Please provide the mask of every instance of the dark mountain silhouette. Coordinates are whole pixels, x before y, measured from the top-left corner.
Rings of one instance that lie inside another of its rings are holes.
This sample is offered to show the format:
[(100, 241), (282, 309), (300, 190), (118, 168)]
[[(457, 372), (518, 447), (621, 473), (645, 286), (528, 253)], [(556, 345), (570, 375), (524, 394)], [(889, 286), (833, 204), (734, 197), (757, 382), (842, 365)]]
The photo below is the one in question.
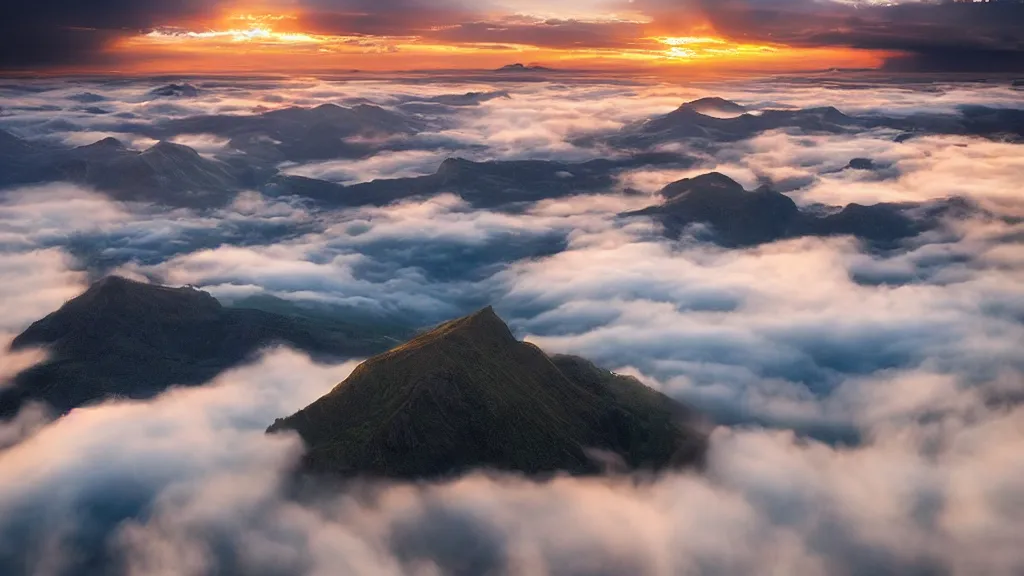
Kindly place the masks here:
[(0, 185), (20, 184), (38, 181), (45, 179), (45, 172), (39, 170), (37, 165), (46, 154), (54, 150), (53, 148), (23, 139), (7, 131), (0, 130)]
[(704, 115), (713, 116), (736, 116), (744, 113), (748, 110), (743, 106), (734, 102), (718, 97), (706, 97), (683, 104), (680, 108), (691, 110)]
[[(144, 201), (174, 206), (205, 207), (222, 205), (230, 201), (241, 186), (237, 175), (227, 164), (205, 158), (189, 147), (164, 141), (142, 152), (128, 151), (117, 141), (111, 138), (71, 151), (71, 161), (63, 166), (64, 172), (73, 179), (96, 187), (117, 200)], [(80, 172), (75, 174), (70, 166), (75, 166)]]
[(334, 158), (358, 158), (386, 148), (382, 140), (397, 136), (410, 136), (424, 129), (426, 125), (422, 120), (373, 105), (362, 104), (351, 107), (324, 104), (313, 108), (289, 107), (251, 115), (224, 115), (196, 116), (171, 120), (141, 131), (158, 138), (169, 138), (175, 135), (190, 133), (207, 133), (229, 138), (229, 148), (248, 154), (253, 162), (307, 161)]
[(405, 196), (399, 196), (386, 200), (382, 199), (378, 200), (366, 197), (358, 198), (347, 194), (348, 186), (323, 180), (294, 175), (278, 174), (269, 179), (262, 189), (264, 194), (275, 197), (294, 196), (309, 200), (318, 205), (326, 207), (336, 207), (357, 206), (366, 204), (373, 205), (385, 205)]
[(516, 63), (503, 66), (494, 71), (504, 73), (525, 73), (548, 72), (554, 71), (553, 69), (537, 65), (525, 65), (521, 63)]
[(476, 162), (460, 158), (447, 158), (434, 174), (417, 177), (378, 180), (348, 186), (296, 176), (278, 175), (269, 181), (264, 191), (273, 196), (295, 195), (305, 197), (327, 206), (385, 205), (406, 198), (434, 196), (443, 193), (455, 193), (477, 208), (504, 207), (547, 199), (609, 190), (616, 182), (614, 176), (621, 169), (649, 164), (688, 163), (677, 156), (662, 154), (646, 154), (622, 160), (597, 160), (576, 164), (537, 160)]
[[(653, 217), (662, 223), (668, 236), (678, 238), (687, 227), (696, 224), (710, 225), (713, 240), (725, 246), (749, 246), (791, 237), (808, 236), (852, 235), (882, 247), (940, 225), (942, 210), (920, 211), (921, 204), (895, 204), (885, 203), (868, 206), (853, 203), (841, 209), (829, 208), (813, 212), (801, 210), (792, 199), (764, 185), (753, 191), (745, 190), (740, 184), (717, 172), (712, 173), (671, 183), (660, 191), (663, 201), (660, 205), (625, 214), (629, 216), (643, 215)], [(962, 204), (962, 200), (950, 199), (949, 204)]]
[(199, 96), (199, 89), (195, 86), (187, 83), (179, 84), (174, 83), (152, 89), (149, 94), (153, 97), (183, 97), (190, 98)]
[(745, 190), (740, 184), (717, 172), (675, 182), (666, 186), (660, 193), (664, 200), (661, 205), (641, 210), (632, 214), (654, 216), (661, 221), (670, 235), (678, 236), (684, 227), (698, 223), (709, 224), (714, 227), (715, 239), (724, 244), (737, 246), (758, 244), (794, 235), (800, 227), (801, 214), (797, 206), (789, 197), (766, 188), (750, 191)]
[(79, 160), (86, 161), (96, 161), (105, 162), (113, 160), (119, 157), (126, 157), (134, 155), (122, 142), (115, 138), (111, 137), (107, 137), (91, 144), (77, 147), (69, 151), (69, 157)]
[(36, 145), (14, 135), (6, 131), (0, 130), (0, 157), (15, 157), (19, 155), (31, 153), (39, 149)]
[(446, 109), (450, 110), (454, 108), (478, 106), (483, 103), (498, 99), (511, 99), (511, 94), (506, 91), (491, 91), (469, 92), (461, 94), (444, 94), (427, 97), (420, 97), (414, 96), (401, 98), (402, 102), (398, 106), (404, 113), (435, 115)]
[(452, 106), (472, 106), (495, 99), (508, 99), (512, 97), (508, 91), (500, 90), (499, 91), (477, 92), (469, 92), (462, 94), (447, 94), (439, 95), (423, 99), (418, 99), (415, 101), (430, 102)]
[[(118, 140), (110, 137), (85, 146), (67, 149), (27, 141), (0, 130), (0, 186), (59, 180), (65, 180), (89, 185), (117, 200), (149, 202), (177, 207), (206, 208), (227, 205), (241, 188), (261, 189), (270, 196), (300, 196), (328, 208), (367, 205), (384, 205), (406, 198), (431, 196), (447, 192), (458, 194), (476, 207), (492, 208), (607, 190), (615, 184), (615, 176), (620, 170), (649, 165), (691, 166), (693, 160), (669, 153), (644, 153), (617, 160), (603, 159), (574, 164), (543, 160), (476, 162), (459, 158), (449, 158), (440, 165), (436, 173), (419, 177), (380, 180), (348, 186), (316, 179), (280, 174), (267, 158), (275, 157), (280, 160), (275, 143), (265, 139), (251, 141), (256, 148), (267, 142), (268, 150), (208, 159), (186, 146), (163, 141), (142, 152), (128, 149)], [(265, 152), (262, 158), (253, 158)]]
[(191, 288), (172, 288), (140, 283), (118, 277), (106, 277), (56, 311), (33, 324), (13, 341), (12, 349), (43, 347), (50, 351), (50, 359), (17, 375), (13, 387), (0, 392), (0, 416), (9, 416), (26, 400), (42, 400), (61, 412), (110, 397), (149, 398), (174, 385), (196, 385), (204, 383), (222, 371), (249, 359), (257, 350), (280, 342), (323, 358), (360, 357), (386, 350), (409, 332), (388, 323), (383, 330), (366, 321), (354, 322), (277, 308), (284, 313), (248, 308), (225, 308), (210, 294)]
[(871, 159), (858, 157), (850, 160), (845, 169), (862, 170), (874, 170), (879, 166)]
[[(973, 135), (991, 137), (999, 137), (1006, 140), (1017, 142), (1024, 140), (1024, 109), (1018, 108), (996, 108), (977, 105), (964, 105), (959, 107), (960, 121), (963, 126), (962, 133)], [(927, 129), (926, 125), (921, 129)]]
[(774, 109), (759, 111), (747, 111), (744, 107), (724, 99), (713, 97), (685, 103), (670, 113), (625, 127), (617, 134), (607, 139), (606, 143), (620, 148), (645, 149), (669, 142), (693, 139), (715, 143), (725, 143), (749, 138), (769, 130), (792, 129), (807, 133), (839, 134), (883, 127), (903, 131), (908, 134), (959, 134), (1018, 141), (1024, 137), (1024, 110), (973, 105), (960, 106), (956, 113), (920, 113), (898, 118), (875, 115), (849, 116), (830, 106), (801, 109)]
[[(860, 125), (857, 119), (848, 116), (833, 107), (825, 107), (796, 110), (767, 110), (756, 114), (745, 113), (741, 106), (723, 99), (707, 98), (683, 104), (673, 112), (627, 127), (610, 139), (610, 144), (633, 148), (646, 147), (682, 139), (698, 138), (716, 142), (729, 142), (749, 138), (765, 131), (783, 128), (797, 128), (807, 132), (839, 133), (848, 131)], [(731, 111), (726, 117), (716, 117), (712, 108), (723, 107)], [(734, 117), (731, 112), (739, 112)]]
[(852, 202), (837, 213), (816, 219), (808, 219), (805, 234), (824, 235), (852, 235), (865, 240), (880, 242), (890, 242), (911, 237), (934, 225), (934, 222), (918, 221), (907, 215), (906, 211), (916, 205), (883, 203), (867, 206)]
[(517, 341), (492, 308), (449, 322), (388, 352), (367, 360), (328, 394), (292, 416), (277, 420), (267, 432), (296, 430), (306, 443), (305, 470), (320, 473), (410, 478), (431, 477), (482, 467), (536, 474), (560, 471), (575, 473), (600, 472), (603, 462), (618, 461), (629, 467), (654, 469), (701, 462), (706, 438), (686, 422), (687, 409), (631, 378), (612, 375), (579, 358), (550, 357), (533, 345)]
[(347, 186), (291, 176), (280, 176), (273, 179), (268, 188), (273, 195), (298, 195), (308, 197), (326, 205), (346, 206), (369, 205), (383, 205), (406, 198), (432, 196), (447, 192), (457, 194), (476, 207), (493, 207), (515, 203), (527, 202), (610, 188), (614, 183), (607, 160), (574, 165), (545, 161), (476, 162), (458, 158), (449, 158), (442, 163), (434, 174), (418, 177), (379, 180)]
[(100, 102), (107, 101), (106, 97), (90, 92), (83, 92), (66, 97), (70, 100), (85, 104), (94, 104)]
[(222, 162), (205, 158), (189, 147), (164, 141), (160, 142), (144, 151), (130, 150), (115, 138), (106, 138), (92, 144), (68, 149), (39, 144), (21, 139), (0, 130), (0, 186), (59, 180), (75, 182), (94, 187), (117, 200), (150, 202), (172, 206), (201, 207), (219, 206), (230, 202), (241, 185), (239, 169)]

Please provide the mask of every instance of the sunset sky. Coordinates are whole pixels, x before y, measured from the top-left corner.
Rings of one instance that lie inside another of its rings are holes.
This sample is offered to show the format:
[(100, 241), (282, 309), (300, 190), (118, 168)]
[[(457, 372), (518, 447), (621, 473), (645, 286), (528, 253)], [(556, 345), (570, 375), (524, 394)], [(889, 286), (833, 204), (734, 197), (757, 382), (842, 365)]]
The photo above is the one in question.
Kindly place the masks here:
[(538, 63), (555, 67), (686, 69), (801, 69), (886, 66), (902, 70), (1003, 71), (1024, 68), (1024, 4), (1017, 1), (979, 4), (862, 0), (576, 0), (561, 2), (526, 0), (184, 0), (176, 2), (106, 0), (85, 3), (68, 0), (49, 0), (15, 5), (0, 26), (0, 70), (40, 72), (201, 72), (471, 69), (490, 68), (513, 62)]
[(0, 576), (1024, 576), (1024, 0), (0, 0)]

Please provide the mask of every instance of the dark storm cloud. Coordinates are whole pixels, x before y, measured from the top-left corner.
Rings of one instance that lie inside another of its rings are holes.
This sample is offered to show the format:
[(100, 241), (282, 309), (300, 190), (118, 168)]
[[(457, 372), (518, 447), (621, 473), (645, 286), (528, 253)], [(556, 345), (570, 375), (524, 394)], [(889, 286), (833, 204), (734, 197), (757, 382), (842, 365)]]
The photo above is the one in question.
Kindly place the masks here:
[(686, 24), (706, 20), (719, 33), (737, 40), (768, 42), (801, 47), (845, 47), (906, 53), (889, 62), (894, 69), (961, 71), (1014, 71), (1024, 69), (1024, 4), (1014, 0), (980, 3), (957, 3), (905, 2), (888, 5), (801, 0), (694, 0), (689, 2), (676, 0), (643, 0), (640, 5), (651, 12), (658, 22)]
[(173, 2), (153, 0), (100, 0), (85, 2), (74, 0), (50, 0), (32, 1), (16, 0), (5, 5), (0, 23), (0, 69), (12, 69), (71, 66), (91, 62), (103, 57), (102, 52), (110, 43), (120, 38), (138, 33), (153, 27), (208, 16), (216, 4), (216, 0), (184, 0)]
[[(1024, 50), (995, 50), (977, 49), (958, 46), (949, 47), (932, 47), (900, 56), (891, 57), (885, 62), (884, 69), (896, 72), (975, 72), (982, 73), (1017, 72), (1024, 71)], [(1020, 25), (1024, 26), (1024, 20)]]

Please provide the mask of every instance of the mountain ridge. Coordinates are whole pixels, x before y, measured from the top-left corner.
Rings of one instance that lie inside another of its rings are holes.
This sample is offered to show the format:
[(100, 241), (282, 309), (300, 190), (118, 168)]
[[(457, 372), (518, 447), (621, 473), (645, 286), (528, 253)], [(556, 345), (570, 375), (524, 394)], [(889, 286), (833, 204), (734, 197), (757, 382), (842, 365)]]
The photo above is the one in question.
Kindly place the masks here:
[(495, 70), (495, 72), (527, 73), (536, 72), (552, 72), (556, 70), (549, 68), (542, 66), (533, 64), (525, 65), (521, 63), (514, 63), (505, 65)]
[[(905, 204), (883, 203), (867, 206), (854, 203), (841, 207), (829, 207), (824, 215), (800, 208), (791, 198), (764, 185), (754, 190), (745, 190), (742, 185), (721, 173), (713, 172), (673, 182), (662, 188), (658, 194), (664, 200), (659, 204), (623, 214), (623, 216), (649, 216), (660, 222), (669, 237), (678, 238), (688, 226), (695, 224), (711, 225), (713, 240), (725, 246), (750, 246), (793, 237), (850, 235), (879, 246), (887, 246), (941, 225), (941, 206), (928, 210), (924, 214), (916, 215), (913, 210), (926, 205), (913, 203)], [(952, 208), (972, 209), (961, 199), (951, 198), (945, 202)]]
[(380, 179), (348, 185), (294, 175), (280, 174), (271, 178), (262, 190), (272, 196), (300, 196), (330, 206), (384, 205), (408, 198), (432, 196), (447, 192), (457, 194), (473, 206), (481, 208), (499, 208), (535, 201), (609, 190), (615, 185), (615, 171), (635, 166), (652, 165), (682, 160), (666, 154), (642, 154), (630, 158), (614, 160), (600, 159), (577, 163), (566, 163), (546, 160), (474, 161), (459, 157), (447, 157), (432, 174), (402, 178)]
[(10, 344), (13, 351), (40, 346), (49, 350), (49, 359), (16, 375), (13, 386), (0, 390), (0, 416), (12, 415), (25, 401), (41, 400), (61, 412), (110, 397), (150, 398), (172, 385), (201, 385), (224, 370), (249, 360), (262, 348), (283, 343), (320, 358), (342, 359), (361, 357), (387, 349), (394, 342), (390, 337), (408, 334), (391, 326), (377, 332), (364, 321), (350, 322), (342, 318), (316, 318), (311, 315), (289, 314), (250, 308), (226, 307), (208, 293), (191, 287), (165, 287), (112, 276), (100, 280), (56, 310), (29, 326)]
[[(601, 465), (589, 455), (593, 449), (618, 455), (628, 467), (656, 469), (701, 461), (705, 439), (697, 431), (675, 420), (679, 413), (668, 409), (669, 399), (650, 390), (651, 398), (635, 392), (634, 403), (620, 402), (602, 378), (572, 380), (538, 347), (518, 340), (490, 306), (468, 316), (447, 322), (394, 349), (364, 361), (350, 376), (312, 404), (268, 426), (268, 434), (294, 429), (308, 447), (301, 466), (308, 472), (331, 475), (418, 478), (442, 476), (480, 467), (521, 472), (529, 475), (562, 472), (584, 474), (601, 472)], [(630, 388), (644, 385), (632, 382), (618, 385)]]

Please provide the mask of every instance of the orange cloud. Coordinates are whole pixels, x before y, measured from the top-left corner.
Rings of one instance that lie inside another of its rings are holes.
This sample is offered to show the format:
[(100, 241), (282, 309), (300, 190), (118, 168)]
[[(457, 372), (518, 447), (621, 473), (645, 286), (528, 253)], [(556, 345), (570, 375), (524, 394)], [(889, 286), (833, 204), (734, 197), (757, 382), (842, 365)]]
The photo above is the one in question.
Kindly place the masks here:
[(770, 70), (819, 65), (868, 65), (875, 61), (853, 51), (791, 48), (766, 44), (740, 43), (714, 36), (642, 36), (644, 28), (637, 22), (536, 21), (523, 17), (415, 30), (401, 35), (337, 34), (304, 31), (298, 26), (304, 19), (296, 14), (231, 13), (204, 29), (162, 28), (120, 40), (109, 49), (126, 71), (211, 72), (261, 71), (276, 72), (314, 72), (344, 69), (395, 70), (454, 68), (492, 68), (514, 61), (534, 61), (556, 66), (606, 68), (642, 66), (670, 71), (674, 68), (757, 67)]
[(0, 21), (0, 70), (54, 70), (62, 67), (82, 71), (304, 71), (355, 68), (374, 70), (489, 67), (523, 59), (590, 67), (643, 66), (669, 70), (749, 67), (763, 70), (874, 66), (886, 61), (905, 68), (1006, 69), (1024, 65), (1020, 50), (1024, 5), (1017, 2), (940, 4), (929, 2), (853, 3), (842, 0), (812, 2), (800, 0), (567, 0), (551, 8), (545, 0), (346, 0), (97, 0), (84, 4), (78, 0), (51, 0), (45, 3), (21, 3), (10, 17)]
[[(838, 48), (795, 47), (763, 40), (735, 40), (717, 33), (697, 11), (685, 11), (672, 20), (633, 9), (592, 15), (579, 6), (546, 16), (485, 10), (491, 4), (482, 4), (474, 11), (444, 0), (273, 0), (228, 2), (213, 0), (188, 0), (189, 10), (157, 10), (158, 4), (137, 3), (131, 20), (120, 17), (113, 22), (129, 24), (115, 29), (102, 27), (103, 17), (82, 21), (95, 24), (82, 49), (48, 55), (37, 63), (50, 71), (154, 73), (321, 72), (354, 69), (373, 71), (386, 70), (492, 68), (522, 60), (563, 68), (647, 68), (662, 72), (748, 68), (768, 71), (843, 66), (872, 66), (880, 60), (868, 53)], [(110, 4), (108, 12), (117, 15), (115, 0), (101, 0)]]

